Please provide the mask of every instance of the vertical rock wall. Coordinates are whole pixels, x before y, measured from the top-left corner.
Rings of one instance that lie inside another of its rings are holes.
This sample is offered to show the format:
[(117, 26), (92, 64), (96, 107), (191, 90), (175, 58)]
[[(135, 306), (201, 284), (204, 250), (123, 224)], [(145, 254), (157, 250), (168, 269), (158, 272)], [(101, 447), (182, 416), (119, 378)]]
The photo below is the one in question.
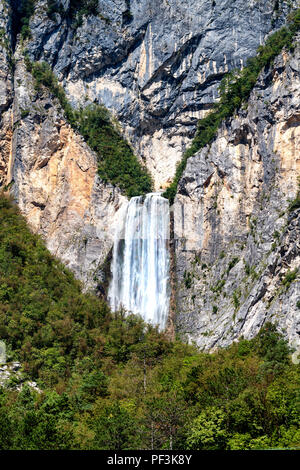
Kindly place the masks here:
[(274, 0), (187, 0), (99, 0), (99, 15), (84, 17), (80, 25), (68, 16), (64, 18), (57, 14), (54, 21), (47, 16), (47, 0), (39, 0), (36, 14), (31, 21), (32, 38), (27, 46), (33, 60), (45, 60), (50, 63), (67, 90), (70, 100), (76, 105), (95, 100), (102, 103), (116, 115), (139, 157), (145, 161), (153, 176), (156, 189), (164, 188), (171, 180), (183, 151), (194, 135), (198, 119), (210, 109), (218, 94), (217, 90), (221, 79), (228, 70), (242, 66), (249, 56), (255, 55), (257, 48), (269, 33), (283, 24), (289, 11), (298, 1), (284, 2), (280, 0), (278, 10)]
[(235, 117), (224, 123), (212, 145), (204, 149), (188, 160), (187, 167), (180, 182), (174, 206), (174, 222), (178, 284), (177, 309), (177, 328), (202, 347), (209, 348), (227, 345), (242, 335), (248, 338), (253, 337), (266, 321), (277, 322), (291, 342), (299, 343), (300, 327), (300, 239), (299, 234), (300, 210), (289, 211), (290, 202), (296, 197), (299, 187), (300, 165), (300, 52), (299, 44), (294, 53), (282, 53), (271, 68), (262, 73), (252, 93), (246, 109), (241, 110)]
[(13, 90), (13, 63), (11, 37), (11, 11), (7, 2), (4, 1), (0, 3), (0, 186), (7, 184), (7, 175), (9, 171), (12, 149), (12, 112)]
[(85, 288), (100, 286), (103, 280), (105, 260), (112, 248), (115, 224), (117, 220), (116, 213), (126, 200), (119, 190), (108, 184), (106, 186), (99, 178), (97, 172), (97, 157), (78, 134), (73, 131), (64, 119), (58, 102), (46, 92), (36, 92), (31, 75), (27, 72), (21, 55), (16, 51), (15, 58), (13, 120), (13, 162), (9, 182), (11, 182), (11, 191), (33, 230), (42, 235), (50, 251), (58, 257), (75, 273), (76, 277), (83, 281)]

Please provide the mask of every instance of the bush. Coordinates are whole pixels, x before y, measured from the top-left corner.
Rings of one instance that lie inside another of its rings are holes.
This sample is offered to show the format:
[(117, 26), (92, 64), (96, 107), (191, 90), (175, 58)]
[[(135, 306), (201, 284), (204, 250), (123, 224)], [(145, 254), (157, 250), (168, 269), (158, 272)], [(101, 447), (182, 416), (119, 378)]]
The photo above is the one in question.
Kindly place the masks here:
[(12, 24), (14, 35), (16, 36), (20, 33), (23, 40), (30, 38), (31, 34), (29, 25), (30, 19), (34, 12), (35, 8), (35, 0), (21, 0), (14, 8), (12, 19)]
[(102, 105), (92, 105), (78, 111), (78, 129), (92, 149), (96, 151), (99, 156), (99, 176), (106, 182), (110, 182), (114, 185), (118, 186), (128, 197), (136, 196), (150, 192), (152, 188), (152, 181), (149, 173), (146, 167), (142, 166), (134, 155), (132, 150), (128, 144), (121, 136), (112, 124), (107, 110)]
[(70, 0), (70, 3), (68, 12), (68, 16), (71, 18), (73, 27), (76, 28), (81, 26), (83, 21), (83, 16), (93, 15), (97, 15), (98, 11), (98, 0)]
[(59, 0), (47, 0), (47, 14), (49, 18), (53, 21), (55, 21), (56, 18), (55, 17), (56, 14), (60, 14), (61, 16), (65, 16), (65, 12), (63, 7)]

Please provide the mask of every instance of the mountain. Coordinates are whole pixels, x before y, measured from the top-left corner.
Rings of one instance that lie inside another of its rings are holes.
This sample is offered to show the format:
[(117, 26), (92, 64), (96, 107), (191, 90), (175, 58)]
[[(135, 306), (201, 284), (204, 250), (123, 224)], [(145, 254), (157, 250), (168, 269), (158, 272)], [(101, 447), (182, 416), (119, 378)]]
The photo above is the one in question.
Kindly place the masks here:
[[(247, 70), (248, 59), (255, 56), (274, 32), (279, 31), (292, 21), (298, 2), (262, 1), (167, 1), (81, 1), (27, 0), (16, 2), (1, 2), (1, 122), (0, 135), (1, 155), (0, 178), (2, 187), (10, 191), (32, 229), (43, 237), (49, 250), (63, 261), (84, 284), (86, 289), (94, 289), (105, 298), (115, 229), (119, 212), (127, 204), (128, 188), (133, 191), (136, 175), (150, 172), (154, 190), (167, 189), (173, 180), (176, 166), (193, 143), (198, 121), (206, 118), (218, 102), (220, 83), (237, 70)], [(170, 318), (177, 333), (206, 349), (227, 345), (241, 336), (253, 338), (266, 321), (276, 322), (292, 345), (299, 345), (299, 206), (297, 202), (299, 169), (297, 149), (299, 145), (299, 35), (296, 31), (289, 46), (284, 47), (261, 70), (246, 99), (220, 125), (211, 142), (190, 156), (178, 180), (176, 196), (171, 207), (172, 231), (172, 305)], [(134, 169), (126, 186), (126, 168), (117, 170), (125, 151)], [(104, 117), (88, 111), (93, 106), (104, 106), (109, 112)], [(90, 136), (103, 126), (107, 131), (102, 141)], [(116, 165), (116, 172), (111, 159), (117, 150)], [(108, 140), (118, 135), (114, 148)], [(35, 64), (48, 64), (44, 69)]]

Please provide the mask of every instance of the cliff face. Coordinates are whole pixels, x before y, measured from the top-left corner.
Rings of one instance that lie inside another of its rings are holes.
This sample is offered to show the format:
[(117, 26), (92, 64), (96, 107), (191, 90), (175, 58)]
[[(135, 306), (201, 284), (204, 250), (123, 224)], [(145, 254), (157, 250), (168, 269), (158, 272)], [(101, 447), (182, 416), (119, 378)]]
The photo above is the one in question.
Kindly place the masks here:
[(15, 55), (13, 122), (12, 158), (7, 183), (11, 183), (11, 190), (21, 210), (26, 217), (34, 231), (40, 233), (46, 241), (48, 249), (63, 261), (87, 287), (96, 287), (102, 281), (105, 260), (113, 244), (115, 217), (117, 211), (127, 199), (121, 195), (118, 189), (101, 182), (97, 174), (97, 158), (79, 135), (75, 133), (65, 121), (57, 102), (46, 91), (42, 93), (35, 90), (32, 77), (26, 70), (21, 54), (17, 51)]
[(293, 54), (283, 53), (275, 62), (273, 67), (264, 71), (252, 93), (246, 109), (242, 110), (219, 130), (217, 137), (210, 147), (204, 149), (188, 160), (186, 170), (180, 182), (174, 206), (174, 222), (178, 287), (177, 294), (177, 328), (202, 347), (209, 348), (228, 345), (235, 339), (242, 335), (247, 338), (253, 337), (266, 321), (278, 322), (281, 328), (285, 329), (291, 343), (299, 343), (300, 324), (299, 311), (300, 289), (299, 272), (299, 234), (300, 210), (288, 211), (290, 201), (296, 197), (300, 170), (300, 77), (299, 73), (300, 51), (299, 45)]
[(11, 155), (12, 137), (12, 112), (11, 107), (13, 99), (13, 83), (12, 60), (11, 35), (11, 11), (9, 7), (5, 2), (1, 2), (0, 5), (0, 186), (5, 185), (9, 168), (9, 163)]
[[(99, 15), (84, 17), (81, 25), (69, 16), (65, 18), (56, 13), (54, 22), (46, 15), (47, 1), (38, 1), (37, 12), (31, 23), (32, 38), (27, 47), (32, 59), (49, 62), (64, 85), (73, 104), (78, 105), (90, 101), (100, 101), (117, 116), (139, 156), (144, 159), (154, 178), (156, 189), (164, 188), (174, 175), (176, 164), (187, 144), (194, 135), (197, 120), (205, 114), (216, 98), (218, 85), (224, 73), (233, 68), (241, 66), (249, 56), (254, 55), (257, 48), (271, 30), (282, 25), (292, 3), (281, 2), (278, 10), (274, 0), (260, 1), (228, 0), (190, 0), (183, 2), (179, 0), (99, 0)], [(65, 8), (70, 4), (66, 0)]]
[[(74, 271), (87, 287), (96, 287), (101, 284), (112, 244), (118, 209), (127, 201), (118, 189), (100, 180), (97, 174), (97, 157), (83, 140), (67, 123), (56, 99), (47, 92), (36, 92), (33, 79), (24, 66), (25, 51), (33, 61), (42, 60), (50, 64), (74, 106), (83, 106), (94, 101), (103, 103), (117, 118), (138, 156), (145, 161), (154, 178), (156, 189), (163, 188), (172, 180), (177, 162), (194, 135), (197, 121), (209, 111), (217, 97), (217, 89), (224, 74), (230, 69), (242, 66), (271, 31), (284, 24), (287, 14), (297, 2), (222, 0), (160, 0), (99, 0), (99, 15), (79, 16), (70, 13), (70, 0), (60, 1), (66, 13), (47, 15), (48, 0), (37, 0), (30, 23), (31, 37), (25, 41), (15, 34), (9, 0), (0, 0), (0, 187), (9, 188), (33, 229), (44, 237), (49, 249)], [(225, 346), (240, 336), (252, 337), (266, 320), (278, 321), (292, 342), (297, 341), (300, 326), (297, 319), (300, 297), (296, 269), (299, 265), (299, 213), (288, 211), (289, 201), (296, 197), (299, 171), (299, 49), (292, 55), (282, 54), (271, 69), (262, 73), (248, 105), (222, 127), (212, 145), (189, 159), (173, 208), (175, 245), (172, 277), (178, 288), (172, 299), (172, 310), (177, 303), (176, 329), (205, 348)]]

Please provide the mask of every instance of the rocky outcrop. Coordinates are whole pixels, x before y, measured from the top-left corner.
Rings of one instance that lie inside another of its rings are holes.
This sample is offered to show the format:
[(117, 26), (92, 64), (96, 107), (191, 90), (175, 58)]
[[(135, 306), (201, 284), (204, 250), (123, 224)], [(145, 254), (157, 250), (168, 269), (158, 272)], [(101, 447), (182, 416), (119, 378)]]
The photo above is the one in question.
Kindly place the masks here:
[(257, 47), (262, 44), (267, 34), (283, 24), (290, 8), (298, 2), (276, 2), (272, 0), (229, 0), (191, 0), (184, 2), (180, 0), (99, 0), (98, 16), (83, 17), (82, 24), (67, 16), (56, 14), (53, 21), (46, 15), (47, 0), (40, 0), (31, 23), (32, 38), (27, 48), (33, 60), (45, 60), (50, 63), (67, 90), (70, 100), (76, 105), (95, 100), (102, 103), (116, 115), (138, 155), (144, 159), (154, 178), (156, 189), (163, 188), (170, 182), (174, 174), (176, 164), (195, 132), (197, 120), (205, 114), (217, 97), (217, 88), (224, 73), (233, 68), (242, 66), (248, 57), (255, 54)]
[(18, 362), (10, 362), (3, 364), (0, 363), (0, 387), (3, 388), (13, 389), (19, 391), (25, 386), (26, 386), (40, 393), (41, 391), (36, 382), (27, 380), (22, 372), (21, 368), (21, 364)]
[(300, 344), (300, 270), (300, 239), (299, 235), (300, 210), (289, 211), (290, 201), (294, 199), (299, 188), (300, 162), (299, 150), (300, 146), (300, 50), (299, 45), (294, 53), (283, 52), (276, 60), (273, 66), (262, 73), (246, 107), (233, 118), (224, 123), (213, 143), (189, 159), (180, 183), (174, 206), (174, 223), (178, 285), (177, 298), (177, 329), (203, 348), (208, 349), (228, 345), (241, 336), (252, 338), (266, 321), (277, 322), (291, 343)]
[(96, 287), (103, 279), (102, 266), (113, 244), (115, 217), (117, 211), (127, 199), (121, 195), (118, 189), (103, 183), (97, 175), (97, 158), (79, 135), (75, 133), (65, 121), (57, 103), (46, 90), (37, 92), (34, 87), (31, 75), (27, 72), (21, 55), (16, 52), (14, 111), (13, 162), (11, 176), (11, 191), (34, 231), (42, 235), (50, 251), (62, 260), (84, 283), (85, 287)]
[(13, 97), (13, 69), (11, 38), (11, 12), (7, 2), (1, 2), (0, 5), (0, 186), (5, 186), (9, 169), (11, 156), (12, 136), (12, 111), (11, 109)]

